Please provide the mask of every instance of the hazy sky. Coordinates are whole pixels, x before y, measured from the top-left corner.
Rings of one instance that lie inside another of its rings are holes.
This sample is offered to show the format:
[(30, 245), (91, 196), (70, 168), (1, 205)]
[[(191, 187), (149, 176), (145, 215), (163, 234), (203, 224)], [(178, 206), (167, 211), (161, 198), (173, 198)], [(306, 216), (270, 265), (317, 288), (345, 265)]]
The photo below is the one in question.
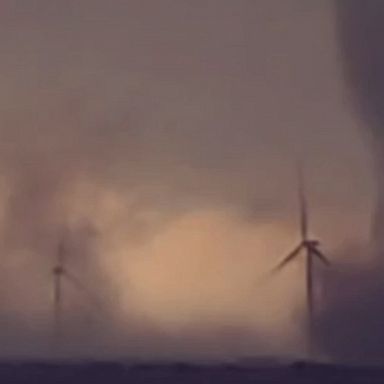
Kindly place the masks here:
[[(305, 0), (52, 0), (3, 0), (0, 6), (0, 163), (3, 173), (2, 188), (3, 270), (8, 272), (3, 284), (5, 313), (23, 318), (27, 309), (39, 319), (46, 318), (50, 303), (49, 278), (58, 239), (64, 226), (71, 227), (75, 251), (68, 263), (88, 265), (78, 270), (91, 280), (104, 279), (100, 292), (109, 292), (108, 301), (119, 319), (129, 329), (131, 317), (143, 315), (153, 327), (173, 340), (168, 351), (203, 353), (207, 343), (188, 348), (185, 338), (194, 330), (245, 328), (265, 336), (234, 348), (238, 354), (258, 349), (256, 342), (275, 351), (281, 348), (283, 333), (291, 349), (297, 330), (300, 280), (297, 265), (279, 280), (258, 288), (255, 281), (296, 243), (296, 201), (293, 162), (297, 153), (305, 158), (314, 231), (321, 236), (331, 259), (346, 245), (365, 242), (369, 233), (373, 191), (370, 151), (360, 121), (352, 108), (342, 73), (341, 58), (336, 33), (333, 1)], [(218, 335), (211, 353), (220, 353), (228, 338)], [(89, 227), (96, 233), (97, 240), (90, 240)], [(17, 301), (9, 294), (17, 286)]]

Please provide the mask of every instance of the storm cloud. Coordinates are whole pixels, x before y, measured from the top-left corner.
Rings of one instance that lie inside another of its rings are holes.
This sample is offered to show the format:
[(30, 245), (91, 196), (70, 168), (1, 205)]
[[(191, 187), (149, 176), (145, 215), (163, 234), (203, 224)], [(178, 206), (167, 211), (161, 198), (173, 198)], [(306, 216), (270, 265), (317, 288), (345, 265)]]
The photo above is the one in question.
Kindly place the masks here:
[[(354, 108), (361, 122), (361, 134), (372, 154), (375, 186), (375, 203), (372, 217), (370, 246), (350, 245), (345, 247), (342, 253), (351, 262), (338, 265), (325, 279), (325, 310), (320, 318), (319, 327), (319, 344), (335, 358), (356, 363), (381, 363), (384, 355), (384, 351), (382, 347), (384, 334), (381, 326), (384, 316), (382, 307), (383, 297), (383, 277), (384, 273), (382, 260), (383, 254), (384, 208), (384, 181), (383, 177), (384, 161), (384, 116), (383, 107), (384, 85), (384, 51), (381, 43), (383, 34), (384, 4), (376, 0), (337, 0), (335, 4), (336, 8), (336, 21), (347, 99)], [(359, 254), (360, 262), (355, 263)]]
[[(68, 345), (72, 354), (79, 348), (88, 354), (103, 353), (147, 356), (230, 357), (254, 353), (292, 353), (301, 349), (300, 323), (302, 304), (300, 263), (263, 287), (256, 283), (296, 241), (295, 182), (292, 178), (292, 154), (303, 153), (308, 163), (314, 230), (327, 240), (327, 250), (333, 250), (352, 237), (362, 241), (366, 238), (365, 224), (370, 218), (369, 197), (372, 192), (368, 155), (353, 117), (344, 102), (332, 3), (309, 0), (281, 0), (243, 1), (221, 0), (39, 1), (3, 1), (0, 6), (1, 81), (0, 100), (0, 249), (2, 254), (0, 293), (2, 353), (46, 353), (51, 331), (51, 271), (63, 233), (68, 233), (67, 265), (99, 299), (102, 309), (89, 309), (89, 299), (70, 284), (65, 288), (67, 323), (73, 345)], [(97, 331), (86, 333), (89, 310)], [(339, 230), (329, 227), (330, 219)]]

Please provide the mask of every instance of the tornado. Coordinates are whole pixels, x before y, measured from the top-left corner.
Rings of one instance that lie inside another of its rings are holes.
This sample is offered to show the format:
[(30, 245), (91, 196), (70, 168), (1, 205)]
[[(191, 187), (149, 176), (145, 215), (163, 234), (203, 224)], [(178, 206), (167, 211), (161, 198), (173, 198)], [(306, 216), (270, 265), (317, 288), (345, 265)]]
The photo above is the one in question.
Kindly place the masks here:
[(337, 27), (345, 81), (356, 110), (362, 118), (363, 124), (366, 129), (366, 138), (372, 149), (373, 159), (377, 189), (376, 190), (376, 207), (372, 224), (372, 236), (377, 248), (378, 254), (384, 254), (384, 241), (383, 237), (384, 231), (384, 49), (383, 45), (384, 27), (384, 2), (380, 0), (336, 0)]

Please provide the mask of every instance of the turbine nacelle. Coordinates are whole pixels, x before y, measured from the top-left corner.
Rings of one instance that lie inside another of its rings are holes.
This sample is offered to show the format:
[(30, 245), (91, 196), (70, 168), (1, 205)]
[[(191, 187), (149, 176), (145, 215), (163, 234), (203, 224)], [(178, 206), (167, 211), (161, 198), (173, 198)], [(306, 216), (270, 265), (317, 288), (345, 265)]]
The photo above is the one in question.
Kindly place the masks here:
[(64, 273), (64, 268), (61, 266), (57, 266), (53, 268), (53, 274), (57, 276), (59, 275), (63, 275)]
[(312, 248), (313, 247), (318, 247), (320, 245), (320, 241), (316, 240), (304, 240), (303, 243), (304, 246)]

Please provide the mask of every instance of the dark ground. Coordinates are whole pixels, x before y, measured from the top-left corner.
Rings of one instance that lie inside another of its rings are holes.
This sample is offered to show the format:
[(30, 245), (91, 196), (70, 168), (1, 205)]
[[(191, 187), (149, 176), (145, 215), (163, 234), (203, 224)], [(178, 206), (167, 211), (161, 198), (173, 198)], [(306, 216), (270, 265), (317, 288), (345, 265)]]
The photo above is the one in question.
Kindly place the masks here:
[(384, 384), (384, 368), (357, 368), (332, 365), (318, 365), (302, 363), (297, 363), (287, 366), (261, 367), (248, 368), (231, 365), (199, 366), (180, 364), (167, 365), (157, 364), (125, 365), (117, 363), (65, 363), (61, 364), (33, 362), (23, 362), (15, 363), (5, 362), (0, 364), (0, 384), (17, 383), (35, 383), (39, 384), (52, 383), (75, 383), (88, 384), (106, 383), (113, 384), (126, 383), (145, 384), (150, 383), (209, 384), (276, 383), (314, 383), (351, 384), (355, 383)]

